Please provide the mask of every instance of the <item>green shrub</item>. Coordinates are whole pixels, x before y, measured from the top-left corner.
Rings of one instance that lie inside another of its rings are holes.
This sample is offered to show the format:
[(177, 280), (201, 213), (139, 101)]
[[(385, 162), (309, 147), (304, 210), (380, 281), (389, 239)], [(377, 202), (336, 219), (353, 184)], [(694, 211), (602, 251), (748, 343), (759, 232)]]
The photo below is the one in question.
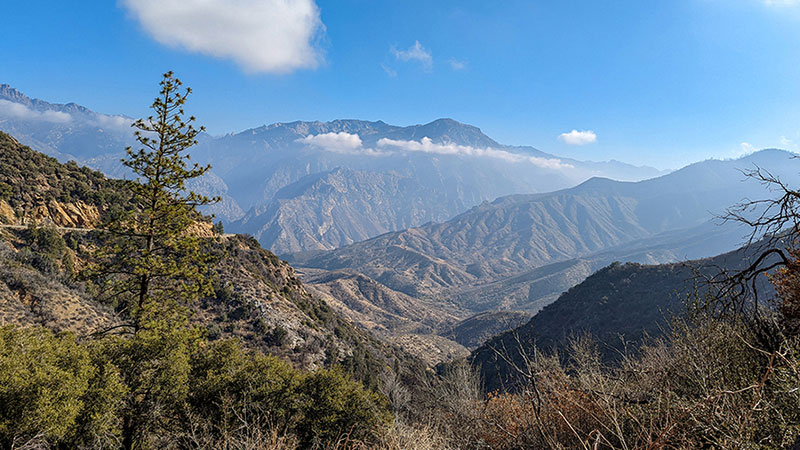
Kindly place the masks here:
[(300, 372), (276, 357), (244, 351), (236, 340), (226, 340), (213, 343), (193, 358), (190, 404), (191, 410), (190, 417), (200, 418), (208, 424), (207, 431), (220, 437), (230, 434), (241, 427), (244, 419), (248, 426), (265, 430), (279, 429), (296, 435), (303, 449), (314, 445), (331, 446), (344, 435), (354, 439), (368, 440), (376, 436), (392, 419), (386, 398), (367, 389), (339, 370), (320, 370), (313, 372)]
[(0, 182), (0, 200), (2, 200), (6, 201), (10, 200), (14, 192), (12, 186), (4, 182)]
[(289, 426), (297, 413), (297, 402), (294, 398), (295, 385), (297, 384), (297, 372), (285, 362), (273, 356), (245, 352), (236, 340), (222, 340), (213, 343), (196, 354), (192, 360), (191, 392), (189, 400), (193, 415), (209, 421), (214, 424), (217, 433), (224, 434), (228, 430), (240, 425), (239, 417), (246, 415), (257, 425), (264, 426), (268, 424), (285, 428)]
[(314, 445), (326, 446), (336, 442), (345, 436), (354, 440), (368, 440), (375, 437), (390, 423), (392, 418), (386, 398), (368, 390), (338, 369), (325, 369), (304, 375), (298, 387), (298, 391), (302, 400), (301, 417), (295, 428), (296, 433), (302, 446), (308, 447)]
[(52, 442), (63, 441), (75, 428), (77, 419), (84, 406), (85, 394), (90, 390), (90, 380), (95, 373), (87, 349), (76, 344), (74, 335), (68, 334), (56, 334), (43, 328), (16, 329), (4, 326), (0, 331), (0, 447), (7, 448), (27, 442), (32, 439), (37, 438)]

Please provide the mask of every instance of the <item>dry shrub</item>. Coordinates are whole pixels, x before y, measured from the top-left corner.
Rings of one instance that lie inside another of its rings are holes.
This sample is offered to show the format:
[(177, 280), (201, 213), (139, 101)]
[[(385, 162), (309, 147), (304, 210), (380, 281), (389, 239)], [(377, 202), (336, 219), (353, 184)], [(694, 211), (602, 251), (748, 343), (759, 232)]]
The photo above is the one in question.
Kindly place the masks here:
[(414, 427), (398, 423), (390, 430), (384, 438), (381, 448), (385, 450), (447, 450), (451, 448), (446, 438), (436, 429), (428, 425)]
[(779, 334), (767, 341), (780, 343), (771, 349), (764, 345), (764, 326), (757, 333), (751, 325), (741, 321), (704, 318), (694, 322), (676, 321), (668, 335), (643, 347), (634, 355), (623, 355), (620, 361), (610, 365), (603, 362), (594, 344), (587, 340), (574, 342), (565, 358), (531, 351), (522, 370), (526, 381), (513, 392), (496, 392), (485, 396), (475, 389), (475, 375), (466, 367), (456, 367), (444, 375), (441, 384), (432, 388), (426, 425), (439, 439), (438, 443), (452, 448), (505, 450), (528, 449), (611, 449), (788, 448), (800, 438), (800, 345), (796, 338), (780, 337), (779, 327), (772, 330)]

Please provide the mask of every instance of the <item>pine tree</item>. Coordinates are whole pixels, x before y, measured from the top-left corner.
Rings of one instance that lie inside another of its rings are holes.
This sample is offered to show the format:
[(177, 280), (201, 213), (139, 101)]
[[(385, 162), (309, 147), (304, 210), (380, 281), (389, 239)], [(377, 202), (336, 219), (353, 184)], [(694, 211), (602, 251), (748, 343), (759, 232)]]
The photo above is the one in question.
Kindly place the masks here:
[(194, 116), (184, 119), (183, 106), (192, 89), (181, 90), (182, 82), (169, 72), (162, 77), (160, 94), (151, 105), (154, 115), (134, 122), (139, 149), (126, 148), (127, 157), (121, 161), (137, 176), (127, 184), (131, 194), (131, 203), (110, 213), (103, 227), (104, 243), (96, 253), (96, 261), (92, 268), (96, 279), (102, 281), (103, 291), (128, 321), (126, 325), (137, 331), (153, 320), (179, 319), (185, 315), (184, 305), (211, 291), (211, 282), (207, 274), (211, 255), (203, 249), (202, 239), (193, 229), (201, 216), (195, 208), (217, 201), (187, 190), (186, 181), (202, 176), (211, 168), (191, 162), (187, 151), (197, 143), (196, 137), (205, 127), (194, 128)]
[(213, 291), (210, 265), (215, 257), (211, 243), (197, 234), (203, 217), (196, 208), (216, 201), (188, 190), (187, 182), (206, 173), (211, 167), (191, 163), (187, 150), (197, 144), (197, 136), (205, 128), (194, 128), (195, 117), (184, 118), (183, 106), (191, 90), (182, 90), (182, 82), (169, 72), (162, 77), (160, 94), (152, 104), (153, 116), (133, 122), (139, 149), (127, 148), (123, 163), (137, 176), (128, 182), (130, 201), (109, 211), (103, 225), (89, 273), (97, 282), (102, 292), (116, 307), (125, 322), (113, 329), (129, 331), (129, 338), (109, 337), (107, 354), (112, 364), (118, 368), (127, 390), (121, 428), (122, 448), (158, 448), (157, 437), (180, 428), (181, 412), (188, 395), (189, 357), (200, 345), (202, 333), (190, 324), (188, 305)]

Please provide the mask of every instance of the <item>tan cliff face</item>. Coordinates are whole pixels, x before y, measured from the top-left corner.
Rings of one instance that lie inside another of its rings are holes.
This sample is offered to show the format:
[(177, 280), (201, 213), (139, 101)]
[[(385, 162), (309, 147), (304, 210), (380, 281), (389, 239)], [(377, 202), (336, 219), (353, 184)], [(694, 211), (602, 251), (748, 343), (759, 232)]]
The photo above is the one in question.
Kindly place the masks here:
[(100, 212), (96, 206), (89, 205), (81, 201), (70, 203), (62, 203), (51, 199), (48, 203), (35, 206), (27, 216), (21, 219), (26, 224), (31, 222), (44, 225), (52, 225), (62, 227), (93, 228), (100, 223)]
[(188, 234), (203, 238), (211, 238), (216, 235), (213, 226), (213, 224), (207, 221), (195, 221), (188, 227), (187, 232)]
[(54, 200), (38, 202), (22, 211), (15, 211), (5, 200), (0, 200), (0, 223), (15, 225), (27, 225), (31, 224), (75, 228), (95, 228), (101, 222), (101, 212), (96, 206), (80, 201), (65, 203)]

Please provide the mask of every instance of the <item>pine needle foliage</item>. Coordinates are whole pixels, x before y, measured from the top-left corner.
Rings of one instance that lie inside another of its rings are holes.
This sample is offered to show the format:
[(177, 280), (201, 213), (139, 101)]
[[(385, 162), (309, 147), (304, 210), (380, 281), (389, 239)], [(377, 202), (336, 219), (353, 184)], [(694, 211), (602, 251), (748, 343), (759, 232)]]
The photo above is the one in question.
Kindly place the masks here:
[(98, 249), (92, 269), (95, 278), (101, 281), (102, 292), (129, 321), (128, 325), (137, 331), (149, 322), (183, 318), (186, 314), (184, 305), (212, 292), (211, 280), (207, 275), (213, 256), (203, 250), (202, 240), (191, 228), (201, 217), (196, 208), (217, 201), (187, 189), (186, 182), (203, 175), (211, 168), (191, 162), (187, 151), (197, 143), (197, 137), (205, 127), (194, 128), (195, 116), (185, 118), (184, 105), (191, 91), (171, 72), (167, 72), (160, 83), (161, 91), (151, 106), (154, 114), (145, 119), (139, 119), (132, 124), (139, 149), (126, 148), (127, 156), (122, 161), (137, 177), (128, 183), (132, 201), (124, 207), (118, 206), (110, 211), (103, 226), (104, 244)]

